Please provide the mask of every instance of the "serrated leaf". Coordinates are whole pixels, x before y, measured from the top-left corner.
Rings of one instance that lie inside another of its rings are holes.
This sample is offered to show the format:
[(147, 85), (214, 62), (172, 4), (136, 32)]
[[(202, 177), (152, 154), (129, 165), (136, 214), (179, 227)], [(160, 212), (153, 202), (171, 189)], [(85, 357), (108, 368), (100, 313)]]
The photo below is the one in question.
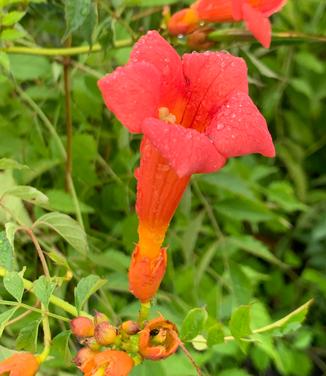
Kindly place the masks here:
[(79, 312), (81, 311), (84, 305), (91, 295), (93, 294), (104, 285), (107, 281), (95, 275), (90, 275), (86, 277), (81, 279), (77, 285), (74, 292), (75, 294), (75, 304), (78, 311)]
[(209, 328), (208, 330), (207, 337), (207, 343), (208, 347), (215, 346), (213, 345), (224, 343), (224, 335), (223, 328), (221, 324), (217, 323)]
[(239, 235), (237, 236), (233, 236), (227, 239), (233, 244), (239, 248), (253, 255), (275, 264), (284, 266), (284, 264), (273, 255), (265, 244), (249, 235)]
[[(26, 165), (24, 165), (12, 159), (5, 158), (1, 158), (0, 161), (0, 170), (11, 169), (23, 170), (24, 169), (28, 169), (30, 168)], [(1, 51), (0, 54), (1, 56)], [(9, 65), (9, 60), (8, 63)], [(1, 57), (0, 59), (1, 61)]]
[(2, 196), (13, 196), (32, 203), (36, 205), (43, 205), (48, 203), (48, 199), (47, 196), (35, 188), (30, 186), (15, 186), (5, 191)]
[(275, 334), (283, 335), (293, 330), (295, 330), (299, 327), (306, 317), (310, 306), (313, 302), (312, 299), (307, 302), (292, 312), (281, 319), (269, 325), (264, 327), (264, 330), (258, 330), (254, 331), (257, 333), (264, 332), (264, 333), (272, 330), (278, 332)]
[(7, 323), (11, 318), (14, 314), (18, 308), (18, 306), (15, 307), (10, 309), (9, 309), (4, 312), (0, 314), (0, 337), (2, 336), (3, 330), (4, 330)]
[(3, 279), (4, 286), (7, 291), (19, 302), (21, 302), (24, 291), (24, 285), (22, 277), (16, 272), (12, 271), (14, 272), (7, 272)]
[(248, 304), (252, 296), (252, 288), (251, 283), (248, 277), (243, 271), (239, 265), (234, 262), (229, 262), (230, 268), (229, 267), (233, 292), (237, 305), (244, 304)]
[(48, 308), (49, 300), (56, 286), (56, 284), (52, 281), (43, 275), (43, 276), (39, 277), (33, 284), (33, 291), (37, 297), (45, 307), (46, 309)]
[(5, 231), (1, 231), (0, 234), (0, 265), (9, 271), (13, 270), (14, 262), (13, 250), (9, 241), (6, 235)]
[(244, 353), (246, 351), (247, 343), (242, 342), (242, 339), (248, 336), (252, 333), (250, 326), (250, 314), (251, 306), (247, 305), (244, 305), (237, 308), (232, 314), (229, 324), (229, 328), (236, 341)]
[(65, 34), (63, 38), (64, 39), (71, 33), (77, 29), (83, 24), (87, 17), (91, 9), (91, 0), (78, 0), (80, 1), (72, 0), (65, 0), (65, 9), (66, 29)]
[(16, 349), (19, 350), (26, 350), (35, 353), (37, 349), (37, 341), (38, 331), (40, 323), (40, 320), (36, 320), (31, 322), (21, 329), (18, 335), (16, 342)]
[(69, 216), (68, 215), (56, 212), (52, 212), (44, 215), (37, 220), (32, 227), (42, 226), (40, 225), (46, 226), (50, 228), (56, 232), (70, 244), (74, 249), (83, 254), (86, 254), (88, 250), (88, 246), (85, 232), (83, 230), (77, 221), (76, 221)]
[(9, 26), (13, 25), (19, 21), (25, 14), (25, 12), (17, 11), (11, 11), (4, 15), (2, 19), (2, 25), (5, 26)]
[(199, 335), (202, 330), (207, 319), (207, 313), (205, 309), (201, 308), (194, 308), (188, 312), (182, 324), (180, 332), (180, 336), (183, 341), (187, 341), (191, 340), (197, 336), (198, 335)]

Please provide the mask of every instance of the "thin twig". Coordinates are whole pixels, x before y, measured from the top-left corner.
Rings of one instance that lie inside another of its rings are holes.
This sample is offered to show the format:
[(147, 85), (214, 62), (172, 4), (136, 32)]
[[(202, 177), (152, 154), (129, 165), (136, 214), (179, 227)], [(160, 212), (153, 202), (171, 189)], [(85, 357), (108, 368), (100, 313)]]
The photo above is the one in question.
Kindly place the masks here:
[[(35, 312), (32, 308), (30, 308), (18, 316), (11, 320), (6, 323), (6, 327), (7, 327), (16, 323), (17, 322), (18, 322), (32, 313)], [(41, 301), (37, 300), (33, 307), (34, 308), (38, 308), (40, 306), (40, 302)]]
[(179, 345), (182, 350), (188, 358), (192, 364), (195, 368), (197, 372), (198, 375), (201, 376), (203, 375), (201, 371), (201, 370), (192, 357), (190, 353), (186, 348), (184, 344), (180, 341), (180, 343)]
[[(71, 60), (69, 56), (65, 56), (63, 60), (64, 85), (65, 105), (66, 134), (67, 139), (66, 140), (66, 156), (65, 179), (65, 188), (68, 193), (70, 190), (69, 177), (72, 176), (72, 144), (73, 130), (72, 123), (71, 100), (71, 91), (70, 72), (70, 68)], [(66, 41), (65, 45), (69, 48), (71, 44), (71, 37), (68, 37), (67, 41)]]

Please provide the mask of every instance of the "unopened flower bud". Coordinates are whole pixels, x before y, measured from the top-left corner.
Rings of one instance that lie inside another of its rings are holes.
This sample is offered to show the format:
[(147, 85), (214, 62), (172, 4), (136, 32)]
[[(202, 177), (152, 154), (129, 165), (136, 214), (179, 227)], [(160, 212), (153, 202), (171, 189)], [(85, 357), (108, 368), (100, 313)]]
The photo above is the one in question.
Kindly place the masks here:
[(72, 333), (77, 337), (90, 337), (94, 335), (94, 331), (95, 327), (93, 322), (90, 318), (80, 316), (72, 320), (71, 319), (70, 325)]
[(81, 340), (80, 341), (81, 344), (85, 346), (94, 351), (95, 351), (99, 350), (101, 346), (94, 337), (88, 337)]
[(105, 346), (113, 344), (117, 336), (117, 332), (116, 328), (107, 322), (103, 322), (95, 326), (95, 338), (98, 344)]
[(80, 349), (77, 354), (73, 361), (76, 365), (78, 368), (83, 369), (88, 362), (92, 361), (95, 356), (98, 352), (92, 350), (87, 347), (83, 347), (85, 348)]
[(109, 319), (104, 313), (96, 311), (95, 316), (94, 314), (94, 319), (95, 325), (97, 325), (103, 322), (109, 322)]
[(129, 335), (133, 335), (139, 332), (140, 330), (139, 324), (138, 323), (131, 320), (130, 320), (123, 322), (121, 325), (121, 330), (128, 334)]

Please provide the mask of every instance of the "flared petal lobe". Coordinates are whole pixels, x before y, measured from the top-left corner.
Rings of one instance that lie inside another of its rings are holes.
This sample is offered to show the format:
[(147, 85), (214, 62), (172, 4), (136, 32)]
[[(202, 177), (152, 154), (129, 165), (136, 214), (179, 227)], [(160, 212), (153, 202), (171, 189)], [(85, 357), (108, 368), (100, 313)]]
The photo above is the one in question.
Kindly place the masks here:
[(200, 133), (194, 129), (190, 129), (174, 124), (170, 124), (154, 118), (149, 118), (144, 121), (143, 132), (175, 171), (179, 177), (189, 176), (195, 173), (206, 173), (216, 171), (224, 165), (225, 159), (216, 149), (214, 145), (211, 141), (204, 133)]
[(99, 353), (95, 356), (95, 361), (97, 369), (104, 368), (104, 376), (128, 376), (130, 373), (134, 365), (134, 363), (130, 356), (126, 352), (114, 350), (106, 350)]
[(162, 317), (159, 317), (148, 322), (145, 327), (140, 333), (139, 342), (139, 349), (140, 353), (145, 359), (158, 360), (164, 359), (175, 353), (179, 346), (180, 340), (178, 336), (178, 332), (176, 326), (170, 321), (166, 320)]
[(161, 75), (157, 69), (151, 64), (143, 62), (133, 63), (116, 69), (113, 73), (108, 74), (98, 81), (98, 85), (100, 89), (106, 105), (116, 116), (124, 126), (128, 128), (130, 132), (135, 133), (141, 132), (141, 126), (144, 119), (148, 117), (157, 116), (160, 96)]
[(188, 100), (186, 108), (184, 112), (181, 124), (188, 128), (194, 128), (200, 132), (204, 131), (206, 126), (210, 123), (211, 119), (218, 109), (233, 91), (239, 91), (248, 92), (247, 69), (246, 65), (243, 59), (235, 57), (226, 53), (209, 52), (186, 54), (183, 57), (183, 66), (184, 74), (188, 83)]
[[(133, 48), (131, 53), (130, 60), (131, 63), (144, 62), (149, 64), (156, 68), (161, 75), (161, 85), (159, 89), (160, 97), (160, 107), (165, 106), (169, 107), (173, 106), (178, 96), (182, 95), (185, 84), (182, 69), (181, 59), (174, 48), (156, 31), (149, 31), (147, 34), (140, 38)], [(149, 77), (149, 79), (155, 79), (155, 77)]]
[(133, 253), (129, 271), (129, 287), (131, 292), (141, 301), (145, 303), (151, 300), (156, 293), (159, 287), (165, 273), (167, 262), (167, 258), (166, 249), (161, 248), (159, 254), (153, 258), (147, 256), (142, 254), (138, 245), (137, 245)]
[(263, 15), (261, 11), (255, 9), (247, 4), (243, 4), (243, 17), (245, 21), (247, 27), (254, 36), (265, 48), (269, 48), (271, 43), (271, 25), (269, 19)]
[(4, 375), (9, 374), (9, 376), (34, 376), (39, 368), (39, 363), (34, 355), (30, 353), (16, 353), (8, 358), (0, 362), (0, 375)]
[(232, 95), (229, 99), (219, 110), (206, 131), (206, 133), (210, 138), (219, 152), (227, 158), (239, 156), (252, 153), (259, 153), (267, 157), (275, 157), (275, 151), (271, 136), (268, 130), (266, 122), (264, 118), (246, 93), (238, 92)]

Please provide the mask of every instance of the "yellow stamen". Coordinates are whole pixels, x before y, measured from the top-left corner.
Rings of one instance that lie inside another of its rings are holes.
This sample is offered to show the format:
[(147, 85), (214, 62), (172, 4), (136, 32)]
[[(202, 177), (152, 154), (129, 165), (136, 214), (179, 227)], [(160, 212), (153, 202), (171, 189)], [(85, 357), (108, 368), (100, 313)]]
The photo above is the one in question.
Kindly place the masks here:
[(174, 124), (176, 121), (176, 116), (174, 114), (170, 113), (169, 109), (166, 107), (163, 107), (159, 108), (159, 119), (164, 121), (170, 123)]

